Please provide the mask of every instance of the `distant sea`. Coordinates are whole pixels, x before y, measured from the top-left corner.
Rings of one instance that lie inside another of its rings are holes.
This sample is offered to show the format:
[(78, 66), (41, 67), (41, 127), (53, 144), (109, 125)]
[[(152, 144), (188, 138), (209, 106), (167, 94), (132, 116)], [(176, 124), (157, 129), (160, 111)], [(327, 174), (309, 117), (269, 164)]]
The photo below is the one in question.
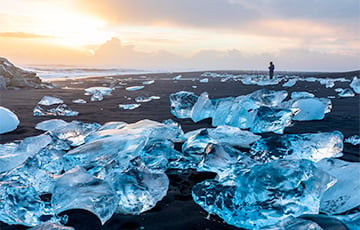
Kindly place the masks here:
[(57, 65), (53, 66), (48, 65), (44, 66), (33, 66), (21, 67), (27, 70), (37, 73), (37, 76), (44, 80), (48, 79), (69, 78), (91, 77), (102, 76), (127, 75), (125, 74), (139, 74), (154, 73), (163, 72), (165, 71), (145, 70), (132, 69), (118, 68), (100, 68), (102, 67), (97, 68), (89, 67), (67, 66), (59, 66)]

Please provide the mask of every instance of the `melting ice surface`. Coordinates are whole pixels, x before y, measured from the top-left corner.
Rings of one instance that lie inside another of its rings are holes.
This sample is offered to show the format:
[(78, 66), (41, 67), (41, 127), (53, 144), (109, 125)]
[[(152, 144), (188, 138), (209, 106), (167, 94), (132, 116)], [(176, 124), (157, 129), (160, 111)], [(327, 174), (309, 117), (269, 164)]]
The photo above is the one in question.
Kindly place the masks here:
[(1, 120), (0, 125), (0, 134), (10, 132), (16, 129), (20, 122), (18, 118), (15, 113), (12, 112), (8, 109), (4, 107), (0, 106), (0, 116)]
[(76, 116), (80, 113), (78, 112), (73, 110), (65, 104), (59, 104), (58, 106), (50, 108), (44, 109), (46, 108), (40, 107), (38, 104), (33, 110), (33, 116)]
[(40, 105), (51, 106), (49, 105), (59, 104), (63, 103), (63, 99), (62, 101), (60, 98), (48, 96), (44, 96), (38, 103)]
[(137, 108), (141, 106), (141, 104), (119, 104), (119, 108), (126, 110), (132, 110)]
[(326, 173), (316, 168), (312, 162), (307, 160), (278, 160), (271, 162), (254, 166), (247, 172), (240, 172), (233, 181), (229, 181), (225, 179), (221, 181), (209, 180), (200, 183), (194, 186), (192, 194), (195, 202), (197, 203), (207, 211), (218, 215), (228, 223), (243, 228), (252, 229), (274, 224), (290, 216), (298, 216), (305, 213), (318, 213), (322, 194), (334, 183), (334, 179)]

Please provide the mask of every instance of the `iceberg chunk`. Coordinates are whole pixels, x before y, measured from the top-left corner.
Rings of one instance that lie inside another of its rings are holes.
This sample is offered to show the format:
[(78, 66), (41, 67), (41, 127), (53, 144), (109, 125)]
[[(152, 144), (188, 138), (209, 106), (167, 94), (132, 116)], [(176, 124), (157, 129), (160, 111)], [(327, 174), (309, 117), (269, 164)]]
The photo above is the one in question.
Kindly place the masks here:
[(348, 162), (338, 159), (324, 159), (316, 163), (316, 165), (318, 168), (326, 172), (338, 180), (335, 185), (328, 189), (324, 194), (321, 200), (320, 211), (331, 215), (343, 213), (347, 211), (360, 205), (360, 198), (359, 194), (360, 188), (360, 162)]
[(317, 223), (310, 220), (300, 219), (302, 218), (296, 218), (292, 216), (290, 216), (279, 222), (274, 225), (262, 227), (261, 230), (325, 230), (317, 224)]
[(316, 168), (312, 162), (307, 160), (277, 160), (278, 161), (253, 166), (250, 171), (237, 175), (235, 183), (230, 183), (226, 180), (217, 182), (219, 181), (210, 180), (202, 182), (194, 186), (192, 192), (194, 201), (210, 213), (216, 214), (223, 219), (229, 224), (248, 229), (257, 229), (265, 226), (272, 225), (291, 216), (297, 216), (307, 213), (318, 213), (322, 194), (334, 183), (334, 179), (326, 173)]
[(44, 121), (43, 121), (37, 124), (36, 124), (35, 128), (39, 130), (47, 131), (51, 131), (52, 130), (57, 129), (68, 124), (69, 123), (65, 121), (60, 119), (52, 119)]
[(210, 101), (209, 96), (207, 92), (203, 92), (198, 98), (196, 102), (193, 106), (191, 112), (191, 119), (195, 122), (197, 122), (204, 119), (212, 117), (215, 109), (215, 107), (211, 100)]
[(328, 113), (331, 109), (331, 101), (330, 99), (322, 98), (300, 98), (302, 99), (297, 99), (293, 102), (291, 107), (294, 108), (298, 108), (299, 112), (293, 117), (293, 120), (303, 121), (316, 120), (320, 120), (324, 118), (326, 113)]
[(18, 126), (20, 122), (19, 121), (18, 117), (12, 112), (8, 109), (4, 107), (0, 106), (0, 115), (1, 119), (0, 126), (0, 134), (2, 134), (10, 132), (15, 130)]
[(150, 85), (154, 83), (156, 81), (154, 80), (146, 80), (148, 81), (143, 81), (142, 84), (145, 85)]
[(43, 108), (38, 105), (33, 109), (33, 116), (76, 116), (80, 113), (76, 111), (74, 111), (65, 104), (61, 104), (54, 108), (45, 109)]
[(90, 99), (92, 101), (102, 101), (103, 99), (103, 94), (100, 92), (102, 91), (96, 90), (92, 95)]
[(110, 95), (112, 91), (112, 88), (106, 87), (92, 87), (85, 89), (86, 93), (91, 94), (89, 95), (93, 95), (99, 92), (104, 96)]
[(29, 229), (30, 230), (75, 230), (75, 228), (67, 226), (65, 226), (53, 223), (48, 222), (44, 222), (34, 227)]
[(126, 87), (126, 90), (129, 91), (135, 91), (143, 89), (145, 86), (132, 86), (130, 87)]
[(307, 98), (314, 98), (315, 96), (314, 94), (307, 92), (293, 92), (291, 93), (291, 97), (292, 99)]
[(83, 168), (77, 167), (61, 176), (57, 181), (54, 188), (51, 199), (51, 204), (54, 209), (56, 214), (58, 214), (64, 211), (72, 209), (85, 209), (95, 214), (100, 219), (103, 225), (112, 216), (116, 209), (119, 198), (109, 184), (105, 181), (95, 178), (86, 172)]
[(141, 104), (119, 104), (119, 108), (126, 110), (132, 110), (137, 108), (141, 106)]
[(359, 145), (360, 143), (360, 136), (358, 135), (354, 135), (352, 136), (351, 136), (345, 139), (344, 141), (345, 143), (349, 143), (353, 145)]
[(191, 112), (193, 107), (197, 101), (198, 100), (198, 96), (196, 96), (193, 92), (181, 91), (170, 95), (171, 113), (175, 116), (179, 118), (191, 118)]
[(324, 158), (333, 157), (338, 157), (342, 156), (343, 144), (343, 134), (337, 130), (332, 132), (300, 134), (290, 134), (279, 136), (274, 136), (258, 140), (251, 146), (250, 153), (254, 159), (265, 162), (283, 158), (292, 159), (308, 159), (317, 162)]
[(56, 97), (49, 96), (45, 96), (37, 103), (40, 105), (50, 106), (51, 105), (64, 103), (62, 102), (64, 101)]
[(360, 94), (360, 79), (356, 77), (355, 76), (350, 84), (350, 86), (356, 94)]
[(339, 97), (351, 97), (355, 96), (355, 93), (349, 88), (347, 88), (345, 89), (337, 95), (341, 96)]
[(88, 102), (86, 100), (79, 98), (80, 99), (76, 99), (72, 100), (73, 103), (78, 104), (85, 104)]
[(38, 153), (41, 149), (45, 147), (52, 142), (51, 137), (43, 134), (38, 136), (26, 138), (18, 144), (10, 144), (0, 145), (0, 173), (7, 171), (23, 163), (27, 159), (32, 156)]
[(169, 184), (169, 180), (166, 174), (162, 172), (155, 173), (150, 171), (144, 164), (140, 158), (135, 158), (131, 163), (129, 167), (126, 171), (114, 171), (104, 179), (110, 184), (112, 184), (119, 198), (120, 198), (116, 212), (123, 214), (130, 214), (137, 215), (154, 207), (156, 203), (166, 196)]
[(297, 83), (297, 79), (290, 79), (281, 86), (285, 87), (292, 87)]
[(152, 99), (151, 97), (140, 96), (142, 97), (137, 97), (135, 98), (135, 102), (140, 103), (150, 102)]
[(294, 111), (289, 109), (282, 109), (263, 106), (258, 109), (257, 110), (256, 116), (254, 120), (253, 125), (250, 129), (252, 133), (258, 133), (273, 132), (279, 134), (283, 134), (285, 127), (287, 127), (291, 125), (291, 120), (294, 114)]

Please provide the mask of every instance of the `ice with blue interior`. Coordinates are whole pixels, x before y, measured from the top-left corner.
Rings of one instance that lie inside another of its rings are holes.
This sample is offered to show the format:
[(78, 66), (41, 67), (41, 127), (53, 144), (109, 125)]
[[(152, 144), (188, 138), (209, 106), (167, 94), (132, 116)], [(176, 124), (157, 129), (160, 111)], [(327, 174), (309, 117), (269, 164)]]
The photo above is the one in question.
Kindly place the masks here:
[(30, 230), (75, 230), (75, 228), (67, 226), (64, 226), (60, 224), (57, 224), (48, 222), (44, 222), (36, 226), (29, 229)]
[(102, 91), (96, 90), (92, 95), (90, 99), (92, 101), (102, 101), (104, 98), (102, 93), (100, 92)]
[(216, 214), (230, 224), (238, 227), (250, 229), (258, 229), (265, 226), (273, 225), (280, 221), (285, 219), (290, 216), (299, 216), (303, 214), (317, 214), (319, 211), (321, 197), (324, 192), (335, 183), (336, 180), (323, 171), (315, 167), (314, 162), (307, 160), (288, 160), (282, 159), (266, 163), (255, 165), (248, 171), (241, 171), (236, 175), (234, 179), (214, 180), (206, 180), (194, 186), (192, 191), (192, 195), (195, 202), (205, 209), (209, 213)]
[(273, 225), (262, 227), (261, 230), (325, 230), (317, 224), (317, 223), (310, 220), (303, 219), (299, 218), (296, 218), (292, 216), (290, 216)]
[(141, 96), (140, 97), (136, 97), (134, 100), (136, 101), (134, 102), (141, 103), (149, 102), (153, 99), (151, 97)]
[(64, 211), (72, 209), (82, 209), (87, 210), (97, 215), (103, 224), (113, 215), (116, 209), (119, 198), (115, 191), (109, 183), (103, 180), (96, 178), (91, 175), (84, 169), (80, 167), (76, 167), (67, 172), (59, 178), (58, 178), (52, 191), (51, 204), (56, 214), (58, 214)]
[(56, 97), (48, 96), (44, 96), (38, 103), (39, 105), (43, 105), (48, 106), (56, 104), (60, 104), (64, 103), (62, 99)]
[(104, 96), (110, 95), (111, 94), (113, 89), (108, 87), (89, 87), (91, 88), (87, 88), (86, 87), (85, 92), (90, 95), (95, 95), (93, 94), (99, 93)]
[(20, 122), (16, 114), (4, 107), (0, 106), (0, 116), (1, 120), (0, 125), (0, 134), (2, 134), (10, 132), (15, 130), (18, 126)]
[(340, 214), (360, 206), (360, 198), (359, 194), (360, 188), (360, 162), (348, 162), (338, 159), (334, 159), (328, 158), (320, 161), (315, 164), (320, 169), (326, 172), (332, 176), (337, 179), (337, 181), (334, 186), (333, 186), (326, 191), (321, 199), (320, 211), (329, 215)]
[(169, 184), (169, 180), (165, 172), (154, 172), (149, 170), (144, 163), (141, 158), (134, 158), (131, 162), (127, 170), (119, 170), (115, 169), (105, 177), (105, 182), (106, 181), (113, 186), (119, 199), (116, 211), (116, 213), (137, 215), (154, 207), (156, 203), (166, 196)]
[(141, 104), (119, 104), (119, 108), (121, 109), (128, 110), (132, 110), (137, 108), (141, 106)]
[(47, 120), (37, 123), (39, 124), (36, 124), (35, 128), (39, 130), (48, 131), (53, 130), (59, 128), (68, 124), (69, 123), (61, 119), (49, 119), (51, 120)]
[(65, 104), (59, 104), (58, 106), (49, 108), (44, 108), (38, 105), (33, 109), (33, 116), (76, 116), (80, 113), (78, 112), (73, 110)]
[(143, 89), (145, 86), (144, 85), (142, 86), (136, 86), (126, 87), (126, 90), (129, 91), (135, 91)]
[(30, 137), (26, 138), (19, 143), (11, 143), (0, 145), (0, 173), (5, 172), (14, 168), (25, 162), (26, 159), (38, 153), (41, 149), (45, 147), (52, 142), (51, 137), (43, 134), (38, 136)]
[(150, 85), (154, 83), (156, 81), (154, 80), (146, 80), (148, 81), (143, 81), (142, 84), (145, 85)]
[(297, 79), (289, 79), (289, 80), (285, 82), (282, 86), (285, 87), (292, 87), (297, 83)]
[(329, 157), (341, 157), (343, 148), (343, 134), (337, 130), (332, 132), (297, 134), (287, 134), (280, 136), (274, 136), (266, 138), (263, 138), (257, 141), (251, 146), (250, 153), (253, 158), (262, 162), (267, 162), (282, 158), (291, 159), (307, 159), (316, 162)]
[(345, 143), (349, 143), (353, 145), (359, 145), (360, 143), (360, 136), (358, 135), (352, 135), (354, 136), (347, 137), (344, 141)]
[(354, 97), (355, 95), (355, 93), (351, 90), (353, 89), (347, 88), (346, 88), (338, 94), (340, 97)]
[(350, 86), (356, 94), (360, 94), (360, 78), (356, 77), (355, 76), (350, 84)]
[(343, 223), (344, 223), (347, 228), (347, 229), (352, 230), (356, 230), (360, 229), (360, 212), (355, 212), (357, 213), (353, 213), (345, 215), (337, 215), (336, 218), (342, 222)]

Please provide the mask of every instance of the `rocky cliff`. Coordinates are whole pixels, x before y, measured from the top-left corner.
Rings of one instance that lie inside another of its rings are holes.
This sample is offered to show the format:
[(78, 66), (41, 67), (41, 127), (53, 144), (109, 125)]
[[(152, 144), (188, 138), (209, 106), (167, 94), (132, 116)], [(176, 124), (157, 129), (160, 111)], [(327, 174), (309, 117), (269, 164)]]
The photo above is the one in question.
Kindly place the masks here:
[(2, 89), (21, 88), (43, 88), (42, 82), (40, 78), (36, 76), (36, 73), (29, 71), (24, 70), (16, 66), (9, 62), (6, 58), (0, 57), (0, 90)]

